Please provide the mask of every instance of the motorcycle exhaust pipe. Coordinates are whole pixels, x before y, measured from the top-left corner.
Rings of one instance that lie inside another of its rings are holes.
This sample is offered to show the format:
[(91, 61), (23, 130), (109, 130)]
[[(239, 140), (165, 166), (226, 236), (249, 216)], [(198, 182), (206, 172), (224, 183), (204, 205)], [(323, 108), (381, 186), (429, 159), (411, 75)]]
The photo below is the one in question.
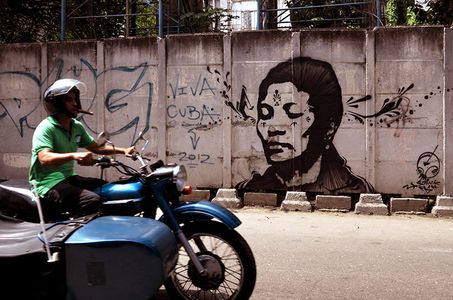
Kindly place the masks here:
[(94, 115), (94, 113), (93, 112), (81, 109), (78, 109), (78, 113), (86, 114), (90, 115)]

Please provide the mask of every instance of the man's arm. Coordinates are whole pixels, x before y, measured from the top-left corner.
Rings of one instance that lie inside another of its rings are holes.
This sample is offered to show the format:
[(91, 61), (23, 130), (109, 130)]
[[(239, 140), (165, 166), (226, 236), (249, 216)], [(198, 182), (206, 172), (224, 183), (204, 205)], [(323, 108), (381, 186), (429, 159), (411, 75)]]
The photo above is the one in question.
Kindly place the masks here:
[(130, 147), (126, 148), (107, 146), (99, 147), (96, 142), (92, 142), (86, 149), (90, 152), (80, 152), (58, 153), (54, 152), (49, 149), (45, 149), (41, 150), (38, 154), (38, 159), (42, 166), (53, 168), (73, 160), (77, 161), (79, 165), (90, 166), (94, 164), (93, 155), (92, 153), (104, 155), (117, 154), (123, 154), (127, 156), (131, 155), (136, 151), (135, 147)]
[(127, 156), (130, 156), (137, 151), (135, 147), (126, 147), (128, 148), (117, 147), (113, 148), (112, 146), (108, 145), (100, 147), (94, 140), (86, 149), (96, 154), (104, 155), (119, 154), (123, 154)]
[(54, 168), (52, 167), (57, 167), (66, 163), (73, 160), (77, 161), (79, 164), (87, 166), (93, 165), (93, 160), (92, 153), (88, 152), (81, 152), (59, 153), (54, 152), (48, 149), (42, 149), (38, 154), (38, 158), (41, 165), (47, 167)]

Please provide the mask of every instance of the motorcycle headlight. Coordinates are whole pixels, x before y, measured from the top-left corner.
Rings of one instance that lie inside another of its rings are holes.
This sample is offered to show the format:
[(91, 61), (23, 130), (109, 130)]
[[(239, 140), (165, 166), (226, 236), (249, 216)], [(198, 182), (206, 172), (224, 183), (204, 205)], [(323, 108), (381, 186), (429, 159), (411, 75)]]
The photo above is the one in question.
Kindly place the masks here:
[(177, 190), (180, 192), (182, 192), (184, 188), (187, 179), (187, 175), (185, 167), (181, 165), (179, 165), (174, 168), (173, 173), (174, 182), (175, 182)]

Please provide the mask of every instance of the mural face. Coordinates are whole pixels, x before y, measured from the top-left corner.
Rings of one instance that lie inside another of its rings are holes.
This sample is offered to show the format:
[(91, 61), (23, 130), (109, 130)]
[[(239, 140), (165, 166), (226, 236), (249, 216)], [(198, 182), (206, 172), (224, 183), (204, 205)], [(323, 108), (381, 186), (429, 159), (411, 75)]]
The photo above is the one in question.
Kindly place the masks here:
[[(302, 154), (302, 149), (298, 149), (294, 144), (292, 128), (301, 125), (304, 117), (308, 120), (313, 119), (313, 115), (308, 109), (303, 111), (298, 103), (293, 102), (293, 97), (292, 92), (293, 84), (289, 82), (285, 83), (273, 84), (269, 87), (266, 97), (257, 103), (257, 114), (258, 118), (256, 126), (258, 135), (262, 143), (263, 147), (268, 163), (274, 163), (294, 158)], [(303, 98), (303, 95), (296, 95), (295, 99)], [(303, 94), (301, 91), (297, 94)]]
[[(347, 165), (345, 159), (339, 155), (333, 143), (334, 136), (341, 122), (343, 111), (341, 88), (332, 66), (326, 62), (305, 57), (299, 57), (292, 60), (285, 61), (272, 68), (260, 84), (257, 105), (257, 133), (262, 143), (264, 152), (269, 168), (262, 174), (254, 174), (251, 179), (239, 183), (236, 187), (240, 189), (295, 189), (305, 191), (320, 191), (332, 194), (344, 192), (370, 192), (374, 189), (365, 179), (355, 175)], [(290, 126), (302, 126), (303, 121), (307, 123), (305, 127), (309, 127), (300, 138), (307, 138), (306, 148), (297, 150), (293, 142), (293, 132), (289, 130)], [(309, 97), (307, 103), (295, 103), (295, 99), (302, 102), (303, 97), (297, 94), (307, 93)], [(293, 86), (297, 93), (292, 94)], [(305, 105), (306, 109), (300, 109)]]

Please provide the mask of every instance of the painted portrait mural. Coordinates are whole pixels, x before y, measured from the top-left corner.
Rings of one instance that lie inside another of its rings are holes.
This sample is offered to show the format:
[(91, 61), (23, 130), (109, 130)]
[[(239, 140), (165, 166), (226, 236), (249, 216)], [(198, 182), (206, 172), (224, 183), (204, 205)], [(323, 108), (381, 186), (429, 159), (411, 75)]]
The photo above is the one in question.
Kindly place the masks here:
[[(365, 179), (355, 175), (347, 165), (345, 160), (338, 152), (333, 142), (335, 134), (340, 125), (343, 114), (343, 108), (341, 88), (332, 66), (327, 62), (304, 57), (299, 57), (292, 60), (285, 61), (272, 68), (260, 84), (258, 93), (256, 130), (261, 141), (269, 168), (262, 174), (254, 174), (249, 180), (239, 183), (236, 187), (240, 189), (259, 189), (264, 186), (276, 189), (296, 189), (306, 191), (321, 191), (330, 193), (353, 192), (368, 192), (374, 189)], [(291, 145), (292, 133), (277, 124), (273, 124), (273, 120), (285, 121), (293, 126), (301, 126), (303, 119), (312, 118), (312, 122), (308, 129), (303, 132), (301, 138), (307, 139), (306, 148), (297, 151), (295, 145)], [(305, 110), (301, 111), (298, 103), (293, 102), (293, 99), (303, 99), (303, 97), (294, 97), (289, 93), (281, 93), (281, 91), (291, 91), (293, 86), (298, 93), (304, 92), (309, 95)]]
[[(258, 98), (256, 104), (256, 112), (257, 118), (254, 122), (256, 127), (256, 132), (261, 142), (268, 168), (262, 174), (252, 173), (250, 178), (237, 184), (236, 188), (240, 190), (260, 190), (264, 189), (285, 190), (295, 190), (323, 192), (331, 194), (346, 193), (372, 192), (375, 188), (365, 179), (355, 174), (347, 164), (346, 159), (339, 154), (334, 143), (334, 138), (342, 120), (343, 112), (342, 91), (336, 75), (332, 67), (328, 62), (312, 59), (308, 57), (300, 57), (284, 61), (270, 69), (259, 85)], [(246, 119), (250, 119), (244, 108), (249, 106), (244, 86), (240, 102), (235, 108), (228, 100), (227, 104)], [(307, 139), (301, 143), (302, 147), (297, 147), (291, 127), (302, 127), (303, 122), (310, 124), (308, 128), (302, 131), (300, 139)], [(294, 95), (292, 91), (296, 93), (306, 93), (309, 97), (307, 103), (298, 103), (307, 97)]]

